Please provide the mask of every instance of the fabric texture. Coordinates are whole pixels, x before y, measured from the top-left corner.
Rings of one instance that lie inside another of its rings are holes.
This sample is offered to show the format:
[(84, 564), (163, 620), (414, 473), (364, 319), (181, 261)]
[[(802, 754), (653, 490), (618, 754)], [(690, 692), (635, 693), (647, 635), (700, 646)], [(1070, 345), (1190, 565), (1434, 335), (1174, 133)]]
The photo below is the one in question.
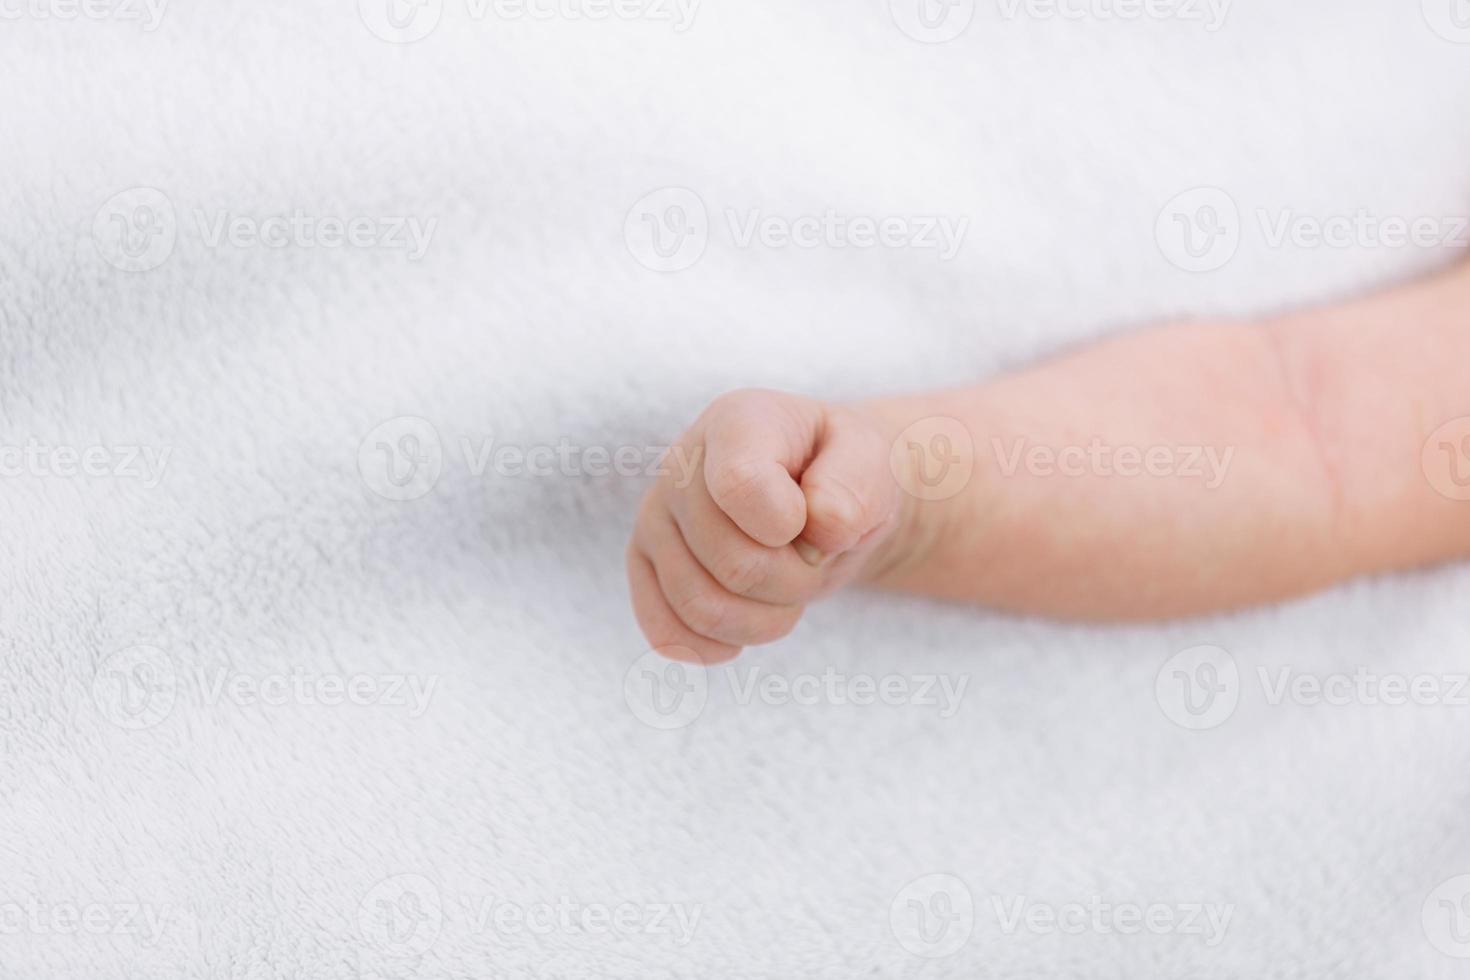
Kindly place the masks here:
[[(646, 654), (628, 606), (621, 555), (649, 462), (720, 391), (762, 385), (839, 399), (974, 382), (1110, 333), (1174, 319), (1249, 316), (1354, 295), (1445, 267), (1456, 245), (1316, 247), (1276, 235), (1281, 220), (1470, 214), (1470, 53), (1446, 3), (1239, 0), (1211, 30), (1210, 6), (1041, 3), (734, 2), (594, 4), (258, 2), (68, 5), (43, 0), (9, 9), (0, 39), (7, 107), (0, 121), (0, 396), (6, 476), (1, 482), (0, 977), (1104, 977), (1462, 977), (1470, 944), (1470, 711), (1450, 691), (1470, 649), (1466, 567), (1362, 581), (1289, 605), (1196, 621), (1107, 629), (1029, 621), (925, 601), (852, 593), (815, 607), (793, 636), (706, 675), (665, 673)], [(1444, 696), (1432, 706), (1273, 698), (1286, 676), (1430, 676)], [(1171, 201), (1193, 202), (1193, 253), (1171, 238)], [(1239, 239), (1226, 261), (1208, 235), (1233, 223)], [(891, 239), (866, 246), (857, 217)]]

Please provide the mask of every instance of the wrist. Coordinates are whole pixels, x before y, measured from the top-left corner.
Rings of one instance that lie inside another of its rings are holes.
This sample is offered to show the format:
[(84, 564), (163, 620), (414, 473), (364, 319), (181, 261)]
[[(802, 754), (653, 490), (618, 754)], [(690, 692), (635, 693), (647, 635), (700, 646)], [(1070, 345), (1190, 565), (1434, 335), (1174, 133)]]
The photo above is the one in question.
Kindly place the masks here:
[(852, 406), (870, 420), (890, 447), (886, 463), (895, 488), (893, 513), (879, 541), (865, 560), (857, 580), (871, 586), (903, 588), (917, 580), (935, 561), (958, 512), (964, 510), (976, 468), (973, 438), (967, 427), (952, 415), (957, 415), (926, 397), (877, 400)]

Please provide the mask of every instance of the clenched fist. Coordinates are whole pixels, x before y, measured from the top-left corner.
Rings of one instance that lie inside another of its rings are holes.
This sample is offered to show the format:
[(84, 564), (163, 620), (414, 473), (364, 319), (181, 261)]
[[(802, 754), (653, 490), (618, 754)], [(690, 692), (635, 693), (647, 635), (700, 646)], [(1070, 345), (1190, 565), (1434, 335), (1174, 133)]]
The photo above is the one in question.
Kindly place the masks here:
[(722, 396), (709, 406), (673, 448), (685, 465), (670, 468), (643, 501), (626, 560), (636, 618), (652, 647), (673, 658), (714, 665), (735, 657), (743, 646), (771, 642), (791, 632), (808, 602), (851, 581), (898, 524), (899, 490), (889, 464), (889, 444), (872, 421), (857, 410), (780, 392), (747, 389)]

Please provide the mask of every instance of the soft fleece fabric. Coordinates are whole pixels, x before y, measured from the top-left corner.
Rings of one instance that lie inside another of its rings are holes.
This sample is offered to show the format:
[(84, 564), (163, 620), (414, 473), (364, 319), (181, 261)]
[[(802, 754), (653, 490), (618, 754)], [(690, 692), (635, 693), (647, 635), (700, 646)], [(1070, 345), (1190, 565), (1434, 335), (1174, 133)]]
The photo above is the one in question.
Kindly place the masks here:
[[(1466, 670), (1465, 567), (1363, 582), (1280, 608), (1153, 628), (1070, 628), (887, 596), (842, 596), (814, 610), (794, 635), (711, 677), (705, 710), (687, 726), (660, 731), (631, 710), (623, 681), (644, 650), (626, 601), (621, 558), (642, 478), (473, 474), (459, 445), (658, 446), (723, 389), (760, 384), (841, 398), (972, 381), (1098, 336), (1170, 318), (1250, 315), (1341, 297), (1445, 266), (1447, 249), (1269, 247), (1251, 213), (1449, 215), (1470, 213), (1470, 49), (1436, 32), (1412, 1), (1239, 0), (1218, 32), (1180, 19), (1043, 18), (984, 1), (957, 40), (927, 45), (905, 35), (884, 3), (704, 0), (683, 32), (668, 22), (487, 17), (447, 0), (437, 29), (415, 44), (385, 43), (350, 2), (213, 2), (169, 5), (152, 30), (121, 15), (60, 20), (17, 5), (1, 26), (0, 397), (5, 445), (169, 449), (162, 478), (21, 473), (1, 481), (0, 978), (741, 977), (1452, 978), (1467, 968), (1432, 939), (1435, 889), (1470, 870), (1470, 707), (1270, 706), (1257, 670), (1440, 675)], [(737, 247), (724, 213), (968, 217), (964, 246), (950, 262), (927, 250)], [(428, 249), (209, 246), (220, 213), (253, 219), (304, 215), (435, 220)], [(1211, 273), (1182, 272), (1157, 247), (1154, 219), (1175, 194), (1204, 185), (1228, 190), (1249, 224), (1234, 261)], [(836, 674), (968, 679), (957, 708), (741, 700), (750, 670), (787, 679)], [(1214, 904), (1234, 910), (1224, 935), (1001, 927), (1017, 898), (1032, 904)], [(1207, 643), (1230, 651), (1242, 677), (1234, 717), (1197, 733), (1174, 724), (1155, 698), (1155, 676), (1175, 653)], [(624, 242), (629, 208), (664, 186), (696, 191), (713, 227), (703, 258), (683, 272), (649, 271)], [(431, 422), (445, 450), (438, 484), (417, 500), (385, 500), (359, 470), (359, 447), (380, 423), (407, 415)], [(156, 268), (131, 272), (109, 263), (93, 227), (109, 199), (134, 187), (156, 188), (175, 209), (173, 251)], [(917, 956), (894, 930), (910, 883), (938, 873), (962, 880), (976, 908), (969, 940), (946, 956)], [(274, 676), (433, 682), (426, 704), (262, 704), (239, 693)], [(621, 929), (476, 918), (487, 904), (633, 907)], [(123, 690), (173, 698), (165, 715), (137, 728), (122, 702)], [(654, 906), (699, 910), (693, 935), (651, 925)], [(385, 907), (408, 924), (385, 934), (372, 917)]]

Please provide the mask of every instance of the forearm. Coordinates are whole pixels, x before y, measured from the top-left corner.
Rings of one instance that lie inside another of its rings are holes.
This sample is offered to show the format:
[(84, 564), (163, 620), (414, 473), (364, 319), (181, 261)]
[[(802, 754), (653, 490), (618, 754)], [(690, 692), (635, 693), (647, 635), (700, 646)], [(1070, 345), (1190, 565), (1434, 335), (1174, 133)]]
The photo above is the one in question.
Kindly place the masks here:
[[(1470, 503), (1446, 497), (1425, 472), (1423, 449), (1432, 432), (1454, 419), (1470, 416), (1470, 277), (1464, 270), (1362, 301), (1262, 323), (1184, 325), (1132, 335), (971, 389), (871, 402), (865, 407), (894, 440), (922, 418), (951, 417), (970, 438), (934, 443), (921, 425), (897, 454), (903, 481), (929, 497), (916, 467), (933, 483), (944, 465), (973, 468), (963, 486), (939, 500), (906, 495), (902, 528), (870, 566), (870, 580), (879, 585), (1034, 613), (1095, 619), (1149, 618), (1185, 615), (1296, 595), (1357, 574), (1423, 565), (1470, 553)], [(1464, 452), (1460, 474), (1470, 478), (1470, 446), (1445, 448), (1443, 478), (1452, 478), (1451, 453)]]

